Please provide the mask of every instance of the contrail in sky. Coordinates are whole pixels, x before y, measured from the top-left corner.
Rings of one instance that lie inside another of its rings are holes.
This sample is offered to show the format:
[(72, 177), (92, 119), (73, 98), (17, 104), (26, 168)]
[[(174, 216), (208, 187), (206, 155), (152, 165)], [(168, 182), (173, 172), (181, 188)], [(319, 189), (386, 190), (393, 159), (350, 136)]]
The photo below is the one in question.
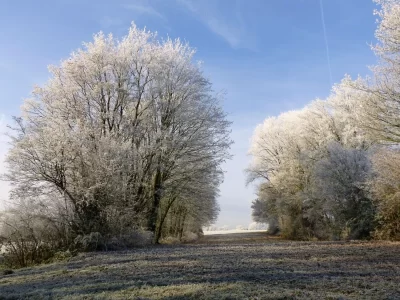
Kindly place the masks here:
[(330, 57), (329, 48), (328, 39), (326, 31), (325, 17), (324, 16), (323, 4), (322, 0), (320, 0), (320, 3), (321, 17), (323, 29), (325, 41), (326, 51), (328, 65), (329, 71), (330, 82), (331, 86), (333, 85), (332, 72)]

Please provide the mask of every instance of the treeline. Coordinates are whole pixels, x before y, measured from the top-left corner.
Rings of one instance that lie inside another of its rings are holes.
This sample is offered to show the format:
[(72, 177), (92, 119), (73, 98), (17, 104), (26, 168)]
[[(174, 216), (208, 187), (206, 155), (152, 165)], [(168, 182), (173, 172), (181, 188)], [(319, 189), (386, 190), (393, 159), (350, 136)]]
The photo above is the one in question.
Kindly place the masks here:
[[(51, 78), (44, 86), (35, 88), (32, 98), (24, 101), (21, 118), (16, 118), (11, 137), (11, 148), (7, 157), (8, 173), (3, 176), (12, 185), (11, 200), (14, 204), (2, 217), (2, 236), (8, 252), (17, 253), (25, 247), (30, 254), (21, 265), (43, 260), (60, 250), (71, 249), (85, 250), (118, 248), (138, 244), (140, 232), (149, 231), (155, 243), (168, 236), (181, 239), (188, 233), (201, 234), (201, 228), (214, 222), (220, 210), (216, 201), (223, 176), (220, 165), (229, 155), (229, 124), (220, 104), (220, 100), (212, 91), (211, 84), (202, 74), (201, 65), (193, 61), (194, 50), (177, 40), (158, 40), (155, 34), (132, 26), (128, 35), (121, 40), (100, 33), (94, 36), (94, 42), (87, 43), (59, 66), (50, 66)], [(14, 249), (17, 244), (22, 249)]]
[(379, 21), (376, 36), (378, 43), (373, 49), (378, 58), (378, 64), (371, 69), (373, 77), (353, 79), (346, 76), (341, 83), (334, 86), (331, 96), (327, 99), (314, 101), (302, 110), (289, 112), (267, 119), (255, 129), (251, 148), (252, 162), (248, 169), (248, 181), (261, 180), (258, 189), (258, 198), (252, 203), (254, 221), (268, 223), (270, 231), (292, 239), (345, 239), (375, 238), (400, 240), (400, 56), (400, 0), (378, 0), (381, 10), (375, 12), (379, 17)]

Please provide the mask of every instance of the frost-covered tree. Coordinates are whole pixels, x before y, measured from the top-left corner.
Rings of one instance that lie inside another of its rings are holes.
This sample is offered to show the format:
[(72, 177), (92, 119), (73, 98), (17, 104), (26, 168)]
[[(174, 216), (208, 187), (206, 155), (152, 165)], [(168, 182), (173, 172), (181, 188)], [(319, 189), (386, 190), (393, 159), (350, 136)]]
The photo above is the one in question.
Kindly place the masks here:
[(183, 202), (198, 214), (206, 213), (198, 224), (199, 228), (215, 218), (217, 207), (216, 196), (221, 178), (220, 164), (228, 158), (229, 138), (229, 124), (217, 98), (212, 92), (210, 83), (203, 75), (199, 64), (193, 62), (194, 50), (178, 40), (158, 40), (155, 34), (132, 25), (127, 36), (119, 40), (110, 35), (96, 34), (93, 42), (83, 44), (84, 48), (75, 52), (59, 66), (50, 66), (51, 78), (47, 84), (34, 90), (32, 99), (25, 100), (22, 116), (17, 121), (11, 149), (7, 158), (9, 172), (6, 176), (13, 186), (12, 197), (16, 198), (25, 193), (40, 194), (57, 191), (71, 208), (71, 226), (75, 233), (99, 232), (106, 234), (113, 231), (111, 218), (125, 221), (119, 228), (143, 226), (158, 234), (163, 207)]
[(258, 198), (253, 201), (251, 206), (252, 210), (252, 217), (255, 222), (259, 223), (263, 223), (268, 225), (268, 232), (271, 234), (277, 234), (279, 231), (280, 225), (278, 224), (282, 223), (282, 214), (280, 208), (280, 202), (282, 198), (278, 190), (272, 184), (267, 182), (262, 182), (259, 187), (257, 194)]
[[(324, 202), (327, 198), (322, 198), (319, 189), (316, 185), (316, 165), (330, 156), (330, 147), (332, 143), (357, 149), (367, 149), (369, 144), (362, 130), (358, 128), (356, 123), (347, 122), (348, 116), (335, 107), (341, 94), (337, 93), (326, 101), (317, 100), (301, 110), (285, 113), (277, 117), (268, 119), (254, 131), (253, 141), (250, 151), (253, 159), (248, 170), (250, 180), (259, 179), (263, 181), (259, 186), (257, 200), (253, 202), (253, 217), (255, 221), (262, 221), (270, 224), (269, 229), (275, 232), (279, 229), (283, 235), (292, 238), (305, 238), (310, 236), (327, 237), (325, 228), (327, 220), (324, 216)], [(347, 114), (351, 114), (351, 108), (348, 108)]]
[(253, 160), (248, 170), (249, 180), (260, 178), (265, 181), (260, 185), (258, 198), (253, 204), (253, 216), (255, 221), (263, 221), (271, 222), (270, 229), (275, 227), (275, 223), (279, 222), (279, 226), (286, 236), (294, 237), (296, 233), (290, 232), (291, 228), (301, 228), (300, 224), (294, 225), (293, 223), (302, 222), (301, 213), (302, 205), (299, 196), (303, 191), (304, 183), (308, 175), (306, 170), (302, 165), (301, 160), (307, 149), (313, 149), (313, 141), (304, 138), (305, 130), (303, 119), (304, 111), (293, 111), (281, 115), (275, 118), (270, 118), (256, 128), (250, 152), (253, 158)]
[(266, 230), (268, 229), (268, 225), (264, 223), (253, 222), (248, 225), (248, 230)]
[(378, 64), (371, 68), (373, 76), (365, 78), (359, 77), (356, 81), (347, 76), (341, 84), (342, 88), (347, 90), (347, 101), (350, 105), (355, 104), (358, 109), (359, 122), (369, 135), (379, 142), (394, 143), (400, 142), (400, 133), (399, 129), (400, 121), (400, 30), (400, 2), (397, 0), (374, 0), (381, 8), (374, 13), (378, 16), (378, 25), (375, 36), (379, 42), (371, 47), (378, 58)]
[(387, 239), (400, 240), (400, 191), (399, 187), (400, 177), (400, 153), (398, 148), (383, 148), (375, 152), (372, 157), (373, 169), (375, 175), (370, 182), (371, 186), (371, 190), (374, 197), (378, 212), (377, 225), (375, 236), (381, 239)]
[(337, 238), (344, 234), (353, 239), (369, 237), (374, 228), (375, 209), (366, 189), (366, 184), (371, 172), (371, 164), (366, 151), (353, 148), (346, 148), (337, 143), (333, 143), (328, 146), (328, 156), (324, 159), (318, 161), (315, 167), (314, 177), (316, 197), (322, 200), (321, 211), (328, 225), (331, 229), (333, 235)]
[(398, 238), (398, 215), (397, 194), (399, 189), (395, 183), (398, 168), (397, 152), (400, 136), (400, 0), (375, 0), (380, 7), (375, 13), (378, 17), (378, 27), (375, 34), (378, 41), (372, 48), (378, 58), (378, 64), (371, 69), (374, 76), (352, 80), (348, 75), (338, 84), (333, 87), (331, 95), (325, 100), (316, 100), (301, 110), (289, 112), (267, 119), (255, 129), (250, 151), (252, 161), (247, 171), (249, 181), (259, 180), (257, 199), (252, 203), (254, 221), (272, 222), (284, 236), (292, 238), (307, 238), (311, 236), (320, 238), (341, 237), (360, 238), (368, 237), (374, 230), (376, 213), (378, 216), (378, 226), (375, 231), (377, 236), (389, 238)]

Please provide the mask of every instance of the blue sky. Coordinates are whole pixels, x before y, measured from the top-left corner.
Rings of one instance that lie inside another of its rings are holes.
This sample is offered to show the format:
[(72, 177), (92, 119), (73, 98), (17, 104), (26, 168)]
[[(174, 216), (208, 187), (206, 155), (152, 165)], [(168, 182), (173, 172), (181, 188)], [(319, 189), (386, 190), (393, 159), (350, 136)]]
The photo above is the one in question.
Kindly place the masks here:
[[(249, 159), (246, 155), (253, 128), (268, 116), (276, 115), (284, 111), (300, 108), (313, 99), (328, 97), (332, 82), (339, 82), (345, 73), (355, 76), (368, 73), (367, 66), (376, 63), (369, 45), (374, 42), (375, 18), (373, 11), (376, 7), (372, 0), (322, 0), (331, 68), (329, 70), (321, 13), (320, 0), (119, 0), (108, 1), (98, 0), (2, 0), (0, 4), (0, 90), (0, 130), (4, 130), (4, 124), (9, 122), (11, 115), (18, 115), (23, 98), (27, 98), (34, 84), (43, 84), (48, 78), (47, 65), (57, 64), (85, 41), (90, 41), (93, 34), (101, 30), (119, 36), (126, 34), (131, 22), (159, 33), (161, 37), (181, 38), (197, 49), (196, 59), (204, 61), (204, 72), (213, 82), (215, 91), (226, 91), (226, 98), (223, 105), (233, 123), (232, 134), (235, 144), (232, 148), (233, 159), (225, 165), (226, 179), (221, 188), (219, 225), (246, 225), (251, 222), (250, 205), (254, 197), (252, 188), (246, 188), (244, 170)], [(4, 156), (6, 146), (4, 136), (0, 141), (0, 161)], [(5, 184), (0, 182), (0, 200), (7, 197)], [(4, 170), (4, 166), (0, 164), (0, 171)]]

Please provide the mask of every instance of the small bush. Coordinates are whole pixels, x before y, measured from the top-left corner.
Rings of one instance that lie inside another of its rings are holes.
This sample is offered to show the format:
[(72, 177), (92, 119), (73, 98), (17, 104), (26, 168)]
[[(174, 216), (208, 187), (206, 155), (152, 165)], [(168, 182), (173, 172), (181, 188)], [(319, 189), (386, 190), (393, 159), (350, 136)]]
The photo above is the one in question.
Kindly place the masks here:
[(65, 251), (59, 251), (55, 253), (51, 259), (52, 262), (61, 261), (70, 260), (68, 259), (72, 258), (75, 254), (69, 250)]
[(160, 241), (161, 244), (166, 244), (170, 245), (179, 244), (182, 242), (177, 237), (167, 236), (169, 237), (162, 238)]
[(185, 233), (184, 234), (182, 240), (184, 242), (192, 242), (196, 241), (199, 237), (198, 235), (192, 232), (187, 232)]
[(50, 259), (54, 255), (54, 250), (50, 248), (47, 244), (37, 244), (34, 242), (27, 240), (22, 239), (18, 241), (9, 241), (5, 246), (4, 261), (4, 265), (11, 267), (26, 267), (32, 265), (41, 263)]
[(0, 252), (3, 255), (4, 265), (15, 268), (24, 267), (49, 261), (56, 252), (66, 248), (69, 240), (69, 233), (64, 222), (64, 218), (58, 213), (57, 209), (49, 207), (39, 199), (23, 198), (10, 209), (0, 214)]
[(103, 236), (98, 232), (91, 232), (90, 234), (86, 235), (79, 235), (75, 238), (74, 242), (75, 248), (81, 251), (87, 252), (100, 250), (104, 250), (106, 249), (106, 245), (104, 241)]

